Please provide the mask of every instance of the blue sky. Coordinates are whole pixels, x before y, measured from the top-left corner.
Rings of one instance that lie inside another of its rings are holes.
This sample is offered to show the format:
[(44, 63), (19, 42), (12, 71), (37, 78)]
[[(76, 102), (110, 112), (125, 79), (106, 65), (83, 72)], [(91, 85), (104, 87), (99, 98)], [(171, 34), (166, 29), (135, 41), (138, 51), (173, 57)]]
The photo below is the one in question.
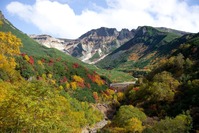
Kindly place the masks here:
[[(22, 19), (17, 16), (10, 13), (9, 12), (6, 8), (6, 6), (10, 4), (12, 2), (16, 1), (25, 4), (32, 5), (37, 1), (35, 0), (1, 0), (0, 9), (3, 13), (6, 18), (19, 29), (25, 33), (30, 34), (38, 34), (45, 33), (38, 29), (38, 27), (31, 23), (26, 22)], [(93, 9), (93, 4), (95, 4), (106, 8), (107, 6), (106, 1), (104, 0), (53, 0), (59, 2), (62, 4), (68, 4), (74, 11), (77, 15), (81, 14), (82, 10), (87, 9), (95, 10)]]
[(165, 27), (192, 32), (199, 32), (199, 1), (197, 0), (131, 0), (1, 0), (0, 9), (3, 13), (6, 18), (13, 23), (13, 25), (25, 33), (30, 34), (48, 34), (56, 37), (71, 38), (77, 38), (89, 30), (104, 27), (117, 28), (119, 31), (123, 28), (134, 29), (140, 26), (146, 25), (158, 27)]

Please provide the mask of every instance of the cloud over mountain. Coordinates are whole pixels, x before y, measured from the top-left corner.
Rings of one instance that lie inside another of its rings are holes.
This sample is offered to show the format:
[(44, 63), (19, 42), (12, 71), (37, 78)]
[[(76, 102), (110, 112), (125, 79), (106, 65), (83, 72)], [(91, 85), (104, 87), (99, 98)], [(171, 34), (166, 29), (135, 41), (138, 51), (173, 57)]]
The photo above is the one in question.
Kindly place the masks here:
[(155, 0), (116, 0), (106, 0), (108, 7), (102, 7), (93, 3), (94, 8), (92, 9), (85, 8), (80, 14), (75, 14), (74, 9), (71, 8), (66, 2), (62, 2), (53, 0), (36, 0), (33, 5), (28, 5), (18, 2), (12, 2), (6, 7), (9, 12), (20, 17), (23, 20), (33, 24), (37, 27), (44, 33), (50, 34), (59, 37), (72, 38), (76, 38), (83, 34), (91, 29), (102, 27), (114, 27), (120, 30), (123, 28), (130, 28), (128, 29), (136, 28), (139, 26), (145, 25), (167, 27), (190, 32), (199, 32), (199, 6), (195, 5), (189, 5), (186, 0), (169, 0), (165, 1)]

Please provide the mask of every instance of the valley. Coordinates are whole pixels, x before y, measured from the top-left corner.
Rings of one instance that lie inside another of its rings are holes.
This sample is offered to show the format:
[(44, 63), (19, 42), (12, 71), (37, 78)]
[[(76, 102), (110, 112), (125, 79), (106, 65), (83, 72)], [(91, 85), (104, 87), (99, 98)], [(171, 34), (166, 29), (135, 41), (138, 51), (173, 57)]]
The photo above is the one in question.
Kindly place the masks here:
[(199, 132), (199, 70), (199, 33), (191, 33), (163, 27), (140, 26), (136, 29), (129, 30), (127, 29), (118, 30), (114, 28), (108, 28), (104, 27), (90, 30), (76, 39), (55, 38), (49, 35), (29, 35), (25, 34), (12, 25), (0, 11), (0, 115), (0, 132), (4, 133), (11, 132), (15, 133), (26, 132), (38, 133), (42, 132), (51, 133), (82, 133), (94, 132), (111, 133), (127, 133), (131, 132), (146, 133), (158, 133), (162, 132), (175, 133)]

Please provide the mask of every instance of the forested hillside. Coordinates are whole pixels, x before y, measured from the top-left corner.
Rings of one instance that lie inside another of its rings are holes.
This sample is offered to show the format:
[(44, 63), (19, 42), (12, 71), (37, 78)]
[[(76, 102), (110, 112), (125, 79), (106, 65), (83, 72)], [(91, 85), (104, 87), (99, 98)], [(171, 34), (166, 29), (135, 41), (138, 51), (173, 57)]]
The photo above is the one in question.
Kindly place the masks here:
[(103, 130), (105, 132), (136, 132), (153, 133), (168, 132), (172, 133), (199, 132), (199, 125), (198, 121), (199, 117), (198, 113), (199, 111), (199, 52), (198, 42), (199, 38), (199, 34), (188, 34), (179, 39), (172, 43), (173, 44), (181, 43), (181, 45), (176, 45), (172, 55), (167, 58), (163, 59), (155, 64), (151, 72), (146, 75), (145, 77), (139, 78), (138, 82), (134, 86), (130, 86), (129, 89), (124, 92), (124, 99), (120, 102), (123, 106), (118, 106), (118, 110), (111, 123), (106, 126)]
[[(24, 44), (21, 40), (10, 32), (1, 31), (5, 26), (1, 19), (0, 46), (0, 108), (1, 106), (0, 115), (0, 132), (80, 132), (84, 126), (91, 125), (101, 120), (103, 117), (101, 113), (95, 109), (87, 102), (81, 102), (71, 97), (80, 94), (75, 92), (76, 89), (89, 89), (94, 86), (96, 86), (96, 90), (90, 91), (91, 95), (89, 95), (90, 99), (85, 95), (85, 98), (81, 101), (86, 101), (95, 102), (91, 91), (98, 91), (104, 87), (105, 81), (97, 74), (92, 71), (88, 70), (84, 67), (79, 65), (78, 63), (74, 64), (70, 62), (65, 61), (60, 57), (59, 59), (48, 55), (41, 57), (40, 55), (36, 56), (36, 51), (28, 50), (27, 54), (21, 53), (20, 49)], [(83, 79), (87, 73), (91, 75), (87, 79)], [(71, 90), (75, 93), (73, 94), (66, 93)], [(45, 51), (44, 49), (40, 49), (44, 55)], [(35, 43), (36, 47), (40, 45)], [(84, 77), (81, 74), (83, 73)]]
[[(90, 65), (84, 63), (55, 49), (49, 49), (39, 44), (17, 29), (7, 20), (6, 20), (1, 13), (0, 36), (0, 62), (0, 104), (1, 108), (0, 113), (0, 132), (80, 132), (84, 127), (91, 126), (103, 119), (104, 117), (99, 110), (97, 110), (94, 103), (97, 103), (102, 101), (107, 102), (114, 97), (111, 95), (106, 95), (112, 90), (108, 89), (109, 79), (104, 76), (100, 76), (95, 70), (102, 74), (107, 75), (111, 80), (112, 74), (115, 80), (118, 75), (124, 73), (115, 73), (111, 71), (102, 70)], [(128, 74), (126, 74), (128, 78), (133, 78)]]

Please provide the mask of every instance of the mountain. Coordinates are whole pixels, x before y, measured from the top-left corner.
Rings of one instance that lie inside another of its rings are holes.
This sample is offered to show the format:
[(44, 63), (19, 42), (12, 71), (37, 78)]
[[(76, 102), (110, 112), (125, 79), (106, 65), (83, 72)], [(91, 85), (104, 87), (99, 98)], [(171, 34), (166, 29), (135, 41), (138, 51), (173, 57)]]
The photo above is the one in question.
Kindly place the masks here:
[(108, 28), (102, 27), (98, 29), (94, 29), (84, 34), (77, 39), (73, 40), (54, 38), (48, 35), (30, 35), (30, 37), (42, 44), (48, 47), (53, 48), (51, 47), (56, 48), (73, 56), (74, 57), (78, 58), (83, 61), (88, 63), (92, 63), (96, 62), (100, 59), (105, 57), (106, 55), (114, 50), (130, 39), (134, 36), (134, 30), (130, 31), (127, 29), (123, 29), (120, 31), (118, 31), (114, 28)]
[[(40, 80), (48, 80), (57, 86), (62, 86), (66, 91), (66, 83), (70, 84), (68, 88), (72, 88), (77, 91), (71, 91), (71, 96), (82, 98), (80, 94), (85, 95), (85, 101), (94, 101), (94, 98), (92, 98), (92, 91), (99, 91), (107, 88), (106, 77), (102, 77), (89, 68), (94, 68), (94, 66), (89, 66), (79, 60), (56, 49), (52, 48), (48, 48), (38, 43), (27, 35), (23, 33), (15, 27), (7, 20), (6, 20), (1, 13), (0, 20), (4, 23), (0, 27), (0, 31), (4, 33), (10, 32), (14, 35), (21, 40), (23, 46), (20, 49), (21, 52), (20, 55), (15, 57), (15, 59), (17, 64), (16, 69), (24, 79), (29, 80), (35, 79)], [(9, 75), (5, 74), (7, 73), (0, 68), (0, 80), (11, 80)], [(79, 91), (78, 92), (78, 88), (91, 88), (91, 87), (97, 90), (92, 89), (87, 89)], [(102, 82), (100, 84), (96, 82), (92, 78), (94, 77), (97, 76), (98, 82)], [(82, 80), (81, 85), (77, 82), (75, 83), (76, 80)], [(86, 98), (87, 93), (90, 95)], [(49, 37), (48, 35), (44, 37)]]
[[(146, 30), (141, 27), (136, 28), (138, 29), (133, 29), (130, 31), (127, 29), (123, 29), (120, 31), (118, 31), (114, 28), (110, 28), (102, 27), (100, 28), (91, 30), (81, 36), (77, 39), (73, 40), (59, 38), (55, 38), (48, 35), (30, 35), (31, 38), (35, 40), (41, 44), (50, 48), (55, 48), (70, 55), (90, 64), (94, 64), (106, 57), (109, 54), (121, 46), (128, 41), (134, 38), (134, 40), (138, 37), (140, 38), (145, 36), (144, 32), (152, 32), (148, 35), (153, 35), (153, 30), (151, 31), (144, 31)], [(165, 34), (167, 37), (165, 41), (161, 42), (162, 43), (166, 43), (177, 37), (179, 37), (185, 34), (188, 34), (188, 32), (181, 31), (173, 29), (162, 27), (150, 27), (152, 28), (159, 32), (158, 34), (163, 33), (161, 34)], [(148, 26), (144, 26), (145, 28)], [(157, 42), (152, 42), (155, 43)]]
[[(174, 48), (177, 48), (180, 44), (177, 44), (175, 43), (175, 44), (171, 43), (173, 41), (183, 35), (187, 34), (187, 32), (177, 31), (177, 30), (168, 29), (168, 28), (155, 28), (150, 26), (139, 27), (135, 31), (134, 37), (130, 40), (115, 50), (107, 56), (102, 60), (97, 63), (97, 66), (108, 69), (118, 68), (120, 70), (134, 70), (138, 68), (138, 69), (146, 69), (146, 67), (150, 64), (152, 65), (155, 62), (161, 57), (163, 58), (170, 54), (170, 53)], [(176, 44), (177, 46), (174, 46)]]

